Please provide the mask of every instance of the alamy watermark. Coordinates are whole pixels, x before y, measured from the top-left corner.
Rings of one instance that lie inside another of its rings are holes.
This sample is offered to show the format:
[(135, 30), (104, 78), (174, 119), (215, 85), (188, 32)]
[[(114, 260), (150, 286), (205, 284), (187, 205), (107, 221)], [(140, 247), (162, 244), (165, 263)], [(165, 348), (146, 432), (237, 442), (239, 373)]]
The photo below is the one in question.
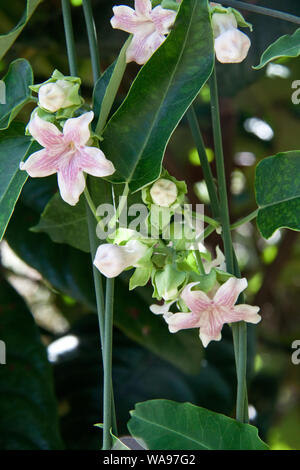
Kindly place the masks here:
[(6, 86), (4, 81), (2, 80), (0, 80), (0, 104), (6, 104)]
[(4, 341), (0, 340), (0, 366), (2, 363), (2, 365), (6, 364), (6, 345)]
[(297, 105), (300, 104), (300, 80), (296, 80), (292, 82), (292, 89), (296, 90), (292, 93), (292, 95), (291, 99), (293, 104)]
[(299, 365), (300, 363), (300, 340), (294, 340), (291, 346), (293, 350), (294, 349), (296, 350), (292, 353), (291, 360), (294, 365)]

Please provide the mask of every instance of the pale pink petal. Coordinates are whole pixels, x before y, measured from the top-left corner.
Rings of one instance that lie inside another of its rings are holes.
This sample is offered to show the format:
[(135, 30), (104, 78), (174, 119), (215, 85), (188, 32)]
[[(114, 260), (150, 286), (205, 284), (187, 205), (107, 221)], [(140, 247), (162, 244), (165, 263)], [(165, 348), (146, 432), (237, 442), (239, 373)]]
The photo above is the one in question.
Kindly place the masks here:
[(59, 157), (56, 157), (48, 153), (47, 149), (43, 149), (30, 155), (26, 162), (20, 162), (20, 169), (26, 171), (32, 177), (45, 177), (56, 173), (58, 167), (59, 161)]
[(110, 175), (115, 172), (115, 168), (112, 162), (107, 159), (104, 154), (101, 150), (95, 147), (90, 147), (86, 146), (79, 149), (76, 155), (77, 163), (78, 167), (83, 171), (91, 175), (98, 177), (105, 177)]
[(58, 173), (58, 184), (61, 196), (64, 201), (73, 206), (77, 203), (81, 194), (84, 190), (85, 186), (85, 178), (81, 170), (80, 172), (77, 167), (72, 160), (69, 163), (69, 164), (60, 169)]
[(90, 137), (90, 132), (89, 125), (93, 119), (94, 113), (91, 111), (81, 115), (80, 117), (75, 118), (71, 118), (66, 121), (63, 128), (64, 140), (67, 143), (74, 143), (78, 145), (82, 145), (82, 146), (86, 144)]
[(190, 310), (196, 313), (201, 313), (205, 311), (211, 307), (212, 301), (203, 291), (192, 291), (191, 288), (200, 283), (196, 282), (195, 283), (191, 283), (186, 286), (181, 293), (181, 297)]
[(200, 333), (203, 337), (205, 336), (211, 340), (219, 340), (221, 337), (221, 332), (223, 325), (225, 321), (223, 317), (222, 313), (218, 308), (213, 310), (207, 311), (202, 314), (199, 321)]
[(210, 342), (210, 341), (214, 340), (215, 341), (220, 341), (222, 337), (221, 332), (215, 336), (213, 337), (208, 334), (200, 328), (200, 330), (199, 335), (201, 340), (204, 347), (205, 348), (207, 347)]
[(199, 327), (199, 318), (197, 314), (193, 313), (186, 313), (181, 312), (168, 316), (164, 316), (165, 321), (166, 321), (169, 326), (169, 330), (171, 333), (175, 333), (183, 329), (188, 329), (192, 328)]
[(42, 119), (36, 114), (31, 120), (28, 126), (29, 132), (33, 137), (41, 146), (46, 147), (51, 147), (52, 154), (54, 150), (58, 152), (63, 151), (64, 146), (63, 139), (63, 135), (55, 125), (49, 122)]
[(129, 33), (133, 33), (134, 34), (139, 32), (143, 34), (143, 30), (145, 23), (145, 18), (138, 16), (132, 8), (126, 6), (120, 5), (122, 6), (117, 6), (113, 8), (114, 16), (110, 19), (111, 24), (114, 29), (119, 29)]
[(226, 281), (218, 290), (214, 297), (214, 302), (220, 306), (229, 307), (233, 307), (237, 300), (241, 292), (247, 288), (247, 282), (246, 278), (239, 279), (232, 277)]
[(259, 323), (261, 319), (261, 317), (258, 313), (260, 309), (258, 306), (252, 306), (245, 304), (239, 304), (241, 305), (237, 305), (231, 310), (230, 315), (232, 319), (230, 320), (231, 319), (226, 320), (226, 322), (243, 321), (255, 324)]
[(148, 18), (150, 14), (152, 9), (152, 5), (151, 0), (135, 0), (135, 10), (138, 15)]
[(156, 28), (159, 33), (164, 34), (168, 34), (175, 21), (176, 17), (176, 12), (172, 10), (165, 9), (160, 6), (156, 6), (153, 10), (151, 14), (151, 18), (154, 23)]
[(147, 62), (155, 51), (161, 44), (165, 39), (165, 37), (155, 32), (151, 32), (147, 35), (141, 34), (135, 34), (126, 52), (126, 61), (129, 62), (133, 61), (141, 65)]

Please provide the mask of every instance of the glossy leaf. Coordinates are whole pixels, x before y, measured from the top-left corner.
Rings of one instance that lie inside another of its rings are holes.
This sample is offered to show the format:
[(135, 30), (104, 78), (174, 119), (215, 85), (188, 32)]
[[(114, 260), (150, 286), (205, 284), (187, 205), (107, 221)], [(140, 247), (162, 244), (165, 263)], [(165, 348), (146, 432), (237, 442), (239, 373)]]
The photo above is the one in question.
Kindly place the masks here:
[(48, 361), (45, 348), (41, 342), (39, 332), (29, 311), (24, 302), (7, 282), (1, 278), (0, 283), (0, 298), (1, 312), (0, 339), (6, 343), (6, 364), (0, 365), (0, 446), (2, 450), (53, 450), (63, 448), (59, 434), (57, 406), (54, 394), (52, 373)]
[(29, 86), (33, 84), (33, 74), (29, 62), (24, 59), (18, 59), (12, 62), (6, 75), (3, 80), (5, 84), (5, 98), (6, 103), (0, 105), (0, 129), (5, 129), (9, 126), (11, 122), (16, 116), (23, 106), (31, 100), (31, 93)]
[(213, 412), (196, 406), (189, 403), (178, 403), (166, 400), (155, 400), (137, 404), (134, 411), (131, 411), (131, 418), (128, 424), (128, 427), (133, 437), (140, 438), (145, 442), (150, 450), (268, 450), (267, 446), (258, 436), (258, 429), (248, 424), (243, 424), (224, 415)]
[(36, 146), (37, 145), (32, 143), (31, 138), (24, 135), (25, 126), (20, 123), (14, 123), (14, 125), (9, 129), (0, 133), (0, 240), (1, 240), (5, 232), (8, 223), (23, 186), (27, 178), (27, 173), (19, 170), (19, 165), (22, 160), (33, 151)]
[(298, 57), (300, 54), (300, 27), (291, 35), (285, 35), (281, 37), (273, 43), (266, 49), (262, 55), (260, 60), (260, 64), (252, 68), (257, 70), (262, 68), (270, 62), (280, 58), (285, 58)]
[(200, 90), (211, 74), (214, 60), (213, 42), (208, 10), (206, 0), (185, 0), (181, 5), (174, 29), (163, 44), (142, 68), (135, 80), (126, 99), (111, 119), (104, 131), (101, 147), (104, 152), (113, 162), (116, 168), (115, 174), (109, 180), (116, 182), (129, 182), (132, 191), (136, 191), (157, 178), (160, 174), (162, 161), (166, 145), (173, 131)]
[(109, 66), (101, 76), (96, 83), (95, 86), (93, 93), (93, 109), (95, 118), (94, 119), (93, 124), (96, 123), (99, 117), (102, 104), (113, 72), (115, 67), (115, 62)]
[(300, 231), (300, 220), (299, 216), (300, 210), (300, 151), (290, 151), (292, 152), (281, 153), (263, 160), (258, 165), (256, 171), (255, 186), (257, 203), (259, 207), (259, 212), (257, 218), (257, 222), (260, 232), (265, 238), (269, 238), (278, 228), (287, 228)]
[(21, 32), (35, 10), (42, 0), (27, 0), (26, 4), (26, 8), (20, 20), (16, 26), (9, 32), (5, 34), (0, 35), (0, 60), (2, 58), (17, 38)]

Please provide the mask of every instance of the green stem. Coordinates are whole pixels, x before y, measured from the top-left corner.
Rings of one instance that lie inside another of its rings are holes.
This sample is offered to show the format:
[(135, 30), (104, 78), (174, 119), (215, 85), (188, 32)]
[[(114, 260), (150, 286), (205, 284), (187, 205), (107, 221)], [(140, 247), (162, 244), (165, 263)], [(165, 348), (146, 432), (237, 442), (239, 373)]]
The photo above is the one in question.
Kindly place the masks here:
[(61, 3), (62, 7), (63, 19), (65, 34), (67, 50), (68, 59), (70, 74), (73, 76), (77, 76), (77, 65), (76, 52), (74, 36), (73, 28), (72, 23), (71, 13), (70, 0), (62, 0)]
[(113, 312), (114, 290), (114, 279), (107, 279), (106, 286), (105, 326), (104, 345), (104, 362), (105, 360), (104, 369), (103, 406), (103, 450), (107, 450), (111, 449), (111, 437), (110, 432), (112, 425), (112, 347), (113, 325)]
[(231, 223), (230, 229), (233, 230), (246, 223), (251, 221), (255, 218), (257, 217), (259, 210), (260, 209), (256, 209), (256, 210), (252, 212), (243, 218), (239, 220), (232, 224)]
[(197, 266), (199, 270), (200, 274), (206, 274), (205, 271), (201, 257), (201, 255), (199, 251), (197, 250), (198, 251), (194, 251), (194, 255), (197, 263)]
[(212, 213), (214, 218), (218, 218), (219, 214), (219, 203), (216, 189), (210, 165), (208, 161), (205, 147), (201, 132), (199, 126), (196, 114), (193, 105), (191, 105), (186, 114), (196, 147), (199, 157), (210, 200)]
[(121, 82), (126, 68), (126, 52), (129, 45), (131, 41), (131, 35), (124, 44), (121, 50), (117, 60), (109, 83), (104, 96), (99, 117), (95, 132), (99, 136), (100, 136), (106, 123)]
[(90, 53), (91, 57), (93, 78), (95, 84), (101, 73), (100, 64), (98, 43), (96, 30), (94, 22), (91, 4), (91, 0), (83, 0), (83, 9), (88, 37)]
[(222, 4), (230, 6), (234, 8), (256, 13), (279, 19), (297, 24), (300, 24), (300, 18), (294, 15), (279, 11), (263, 7), (258, 6), (243, 2), (234, 0), (222, 0)]
[[(224, 162), (221, 128), (220, 119), (218, 93), (216, 71), (215, 66), (210, 81), (211, 107), (214, 139), (216, 160), (218, 184), (220, 200), (220, 213), (225, 256), (226, 260), (227, 271), (233, 274), (236, 272), (234, 261), (233, 249), (231, 235), (227, 192)], [(245, 404), (246, 388), (246, 374), (247, 346), (247, 340), (243, 321), (232, 325), (237, 369), (237, 383), (238, 381), (236, 420), (244, 422), (245, 418), (245, 412), (244, 408)]]

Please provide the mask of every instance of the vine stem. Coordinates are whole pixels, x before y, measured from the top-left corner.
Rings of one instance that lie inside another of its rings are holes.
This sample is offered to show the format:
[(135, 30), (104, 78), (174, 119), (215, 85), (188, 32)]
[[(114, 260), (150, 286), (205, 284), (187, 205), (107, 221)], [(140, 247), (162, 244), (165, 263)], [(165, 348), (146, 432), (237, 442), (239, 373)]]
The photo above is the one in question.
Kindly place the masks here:
[(91, 58), (92, 66), (93, 80), (95, 84), (101, 73), (99, 54), (97, 35), (93, 17), (91, 4), (91, 0), (83, 0), (83, 3), (82, 3), (85, 20), (87, 31)]
[(74, 36), (73, 28), (72, 23), (71, 13), (70, 0), (61, 0), (64, 27), (66, 43), (68, 59), (70, 74), (73, 76), (77, 76), (77, 65), (76, 52)]
[[(227, 192), (223, 151), (221, 127), (220, 121), (219, 104), (216, 70), (215, 66), (209, 82), (210, 86), (212, 119), (214, 140), (216, 160), (218, 185), (220, 201), (220, 215), (222, 227), (222, 233), (227, 270), (229, 273), (234, 274), (236, 273), (231, 235)], [(246, 329), (243, 322), (239, 322), (232, 324), (237, 371), (237, 383), (238, 381), (237, 394), (236, 419), (241, 422), (245, 421), (246, 372), (247, 358), (247, 342)]]
[(256, 13), (267, 16), (298, 24), (300, 25), (300, 18), (294, 15), (283, 12), (276, 10), (247, 3), (235, 0), (222, 0), (222, 4), (230, 6), (234, 8)]

